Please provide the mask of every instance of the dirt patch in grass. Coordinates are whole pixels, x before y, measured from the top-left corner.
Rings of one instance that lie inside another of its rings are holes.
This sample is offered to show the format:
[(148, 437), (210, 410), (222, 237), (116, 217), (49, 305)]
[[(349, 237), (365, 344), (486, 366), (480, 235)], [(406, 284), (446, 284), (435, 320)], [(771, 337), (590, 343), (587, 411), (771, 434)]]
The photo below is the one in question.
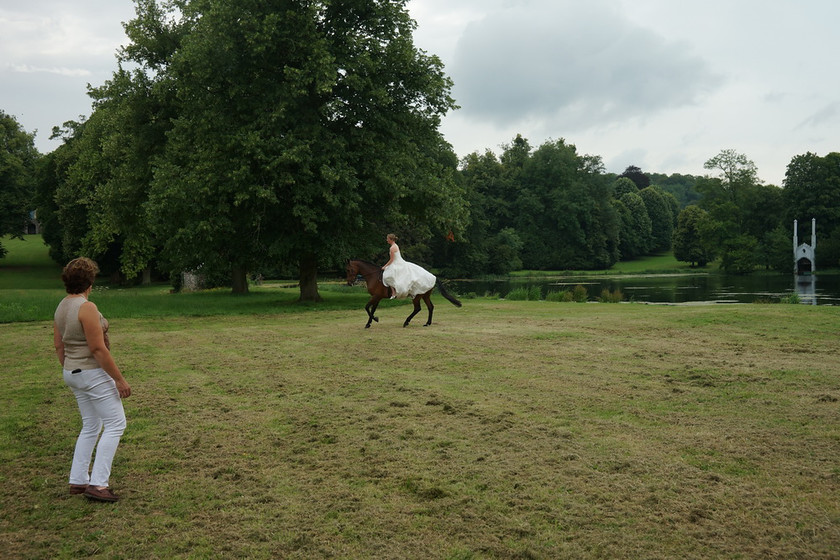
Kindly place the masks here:
[(71, 394), (62, 384), (51, 350), (49, 324), (0, 325), (0, 351), (6, 364), (0, 398), (4, 407), (1, 479), (5, 487), (0, 543), (6, 557), (243, 558), (833, 558), (840, 549), (840, 348), (837, 310), (802, 306), (660, 307), (633, 305), (587, 305), (473, 300), (461, 310), (439, 305), (434, 326), (401, 328), (408, 307), (396, 306), (379, 311), (381, 322), (366, 331), (364, 311), (192, 320), (121, 320), (112, 325), (113, 348), (136, 392), (125, 403), (130, 423), (114, 465), (112, 485), (125, 499), (116, 505), (90, 504), (66, 493), (66, 475), (79, 422)]

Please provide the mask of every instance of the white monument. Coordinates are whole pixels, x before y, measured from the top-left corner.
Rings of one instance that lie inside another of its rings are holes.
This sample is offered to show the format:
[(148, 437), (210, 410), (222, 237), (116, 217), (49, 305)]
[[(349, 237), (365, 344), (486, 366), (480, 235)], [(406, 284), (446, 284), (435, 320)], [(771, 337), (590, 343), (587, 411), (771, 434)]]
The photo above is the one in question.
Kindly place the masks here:
[(798, 244), (798, 222), (794, 220), (794, 232), (793, 237), (794, 259), (795, 291), (803, 303), (817, 304), (816, 289), (816, 263), (815, 258), (816, 238), (815, 219), (812, 219), (812, 229), (811, 244), (802, 243)]
[(816, 232), (815, 219), (812, 219), (812, 232), (810, 245), (805, 243), (799, 244), (798, 239), (798, 221), (794, 220), (793, 237), (794, 259), (794, 274), (798, 275), (809, 274), (814, 275), (816, 271), (815, 253), (816, 243)]

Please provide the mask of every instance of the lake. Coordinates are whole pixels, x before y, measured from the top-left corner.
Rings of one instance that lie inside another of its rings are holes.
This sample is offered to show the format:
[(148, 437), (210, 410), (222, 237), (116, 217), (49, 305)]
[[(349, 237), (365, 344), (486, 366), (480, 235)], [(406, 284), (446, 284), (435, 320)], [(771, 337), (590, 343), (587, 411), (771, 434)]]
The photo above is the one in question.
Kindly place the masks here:
[(452, 280), (451, 285), (460, 294), (474, 293), (480, 296), (490, 293), (498, 294), (503, 297), (514, 288), (540, 286), (544, 298), (547, 293), (569, 290), (580, 284), (586, 287), (591, 301), (597, 299), (605, 289), (610, 291), (621, 290), (626, 301), (644, 302), (662, 304), (717, 303), (754, 303), (760, 299), (775, 302), (794, 293), (799, 295), (801, 303), (812, 305), (840, 305), (840, 272), (830, 272), (811, 276), (799, 276), (778, 274), (731, 275), (716, 273), (693, 273), (685, 274), (553, 277), (508, 278), (500, 280)]

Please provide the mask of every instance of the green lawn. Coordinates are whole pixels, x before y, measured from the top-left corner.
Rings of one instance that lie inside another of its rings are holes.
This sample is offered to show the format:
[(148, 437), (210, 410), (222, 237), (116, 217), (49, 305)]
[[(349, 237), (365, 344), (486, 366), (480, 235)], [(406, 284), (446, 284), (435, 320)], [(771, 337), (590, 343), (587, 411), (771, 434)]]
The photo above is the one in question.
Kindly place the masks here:
[(617, 262), (610, 269), (602, 270), (582, 271), (578, 270), (568, 271), (544, 271), (524, 270), (511, 273), (512, 277), (567, 276), (595, 276), (619, 274), (633, 274), (704, 273), (719, 271), (717, 263), (713, 263), (701, 268), (693, 268), (687, 263), (679, 261), (670, 252), (665, 254), (647, 256), (642, 258), (626, 261)]
[(48, 257), (48, 248), (40, 235), (27, 235), (22, 239), (13, 239), (8, 237), (0, 238), (3, 247), (7, 249), (8, 253), (5, 258), (0, 259), (0, 290), (13, 289), (62, 289), (61, 276), (61, 268)]
[(110, 320), (113, 351), (134, 391), (125, 404), (129, 424), (114, 465), (112, 485), (123, 501), (101, 505), (67, 493), (67, 475), (80, 420), (52, 349), (50, 314), (62, 294), (57, 267), (44, 258), (44, 248), (26, 239), (0, 265), (0, 360), (0, 484), (0, 550), (4, 559), (79, 558), (302, 559), (325, 558), (531, 559), (630, 558), (638, 559), (837, 558), (840, 538), (840, 311), (834, 307), (763, 305), (673, 307), (471, 299), (459, 310), (436, 295), (435, 324), (421, 328), (426, 311), (406, 330), (401, 325), (409, 310), (404, 302), (385, 302), (372, 329), (365, 329), (364, 289), (324, 284), (324, 305), (298, 305), (296, 289), (262, 285), (245, 299), (223, 291), (170, 295), (165, 285), (127, 290), (104, 286), (91, 296)]
[[(67, 475), (80, 419), (53, 354), (49, 321), (0, 324), (0, 405), (0, 481), (3, 485), (0, 549), (4, 558), (425, 558), (446, 560), (532, 558), (835, 558), (840, 545), (840, 319), (837, 308), (783, 305), (677, 307), (470, 300), (459, 310), (438, 297), (434, 326), (401, 328), (406, 306), (381, 309), (379, 322), (366, 331), (363, 308), (243, 316), (123, 318), (110, 321), (114, 353), (134, 390), (125, 403), (129, 424), (114, 465), (112, 484), (124, 501), (99, 505), (66, 493)], [(109, 302), (99, 305), (109, 318)]]
[[(252, 286), (249, 297), (234, 296), (227, 288), (194, 293), (172, 294), (168, 284), (126, 288), (110, 285), (101, 279), (95, 285), (91, 299), (109, 312), (109, 317), (116, 318), (213, 316), (218, 315), (252, 315), (354, 308), (368, 300), (363, 290), (346, 287), (335, 281), (323, 283), (320, 288), (326, 300), (320, 304), (298, 303), (299, 291), (293, 282), (270, 282), (260, 286)], [(39, 235), (29, 235), (24, 240), (3, 238), (2, 243), (9, 251), (8, 257), (0, 260), (0, 323), (51, 319), (57, 303), (65, 294), (61, 280), (61, 268), (49, 258), (47, 249)], [(383, 302), (384, 307), (405, 305), (401, 302)]]

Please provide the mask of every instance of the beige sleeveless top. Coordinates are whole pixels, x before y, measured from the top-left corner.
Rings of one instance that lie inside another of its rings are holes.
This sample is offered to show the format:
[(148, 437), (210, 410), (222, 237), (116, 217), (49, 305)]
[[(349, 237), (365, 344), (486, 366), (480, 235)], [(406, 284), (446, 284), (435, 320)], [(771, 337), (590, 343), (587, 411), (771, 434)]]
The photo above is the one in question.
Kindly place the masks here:
[[(83, 297), (65, 297), (59, 304), (55, 312), (54, 320), (64, 345), (65, 359), (63, 367), (67, 370), (85, 369), (95, 369), (101, 367), (98, 363), (89, 349), (82, 325), (78, 318), (80, 306), (88, 300)], [(108, 321), (100, 314), (100, 323), (105, 334), (105, 339), (107, 344)]]

